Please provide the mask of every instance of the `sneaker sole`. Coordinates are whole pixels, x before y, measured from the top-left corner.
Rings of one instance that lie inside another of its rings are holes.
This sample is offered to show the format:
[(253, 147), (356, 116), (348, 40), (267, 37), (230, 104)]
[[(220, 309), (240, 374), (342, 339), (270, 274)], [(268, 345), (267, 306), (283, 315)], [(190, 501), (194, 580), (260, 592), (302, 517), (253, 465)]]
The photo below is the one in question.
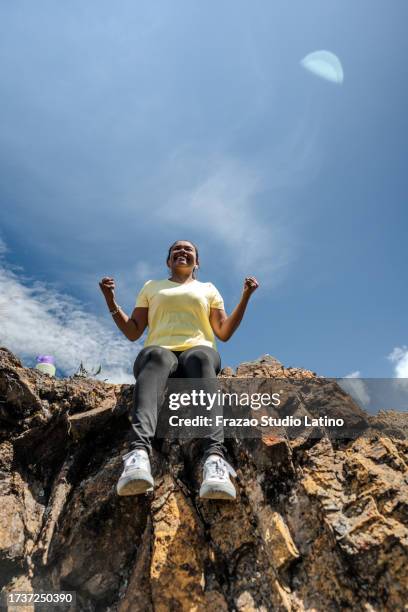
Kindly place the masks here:
[(203, 484), (200, 489), (199, 495), (201, 499), (217, 499), (235, 501), (236, 499), (236, 493), (235, 489), (232, 485), (231, 488), (212, 484)]
[(120, 496), (127, 496), (143, 494), (149, 492), (153, 491), (154, 482), (152, 478), (148, 478), (148, 476), (144, 476), (129, 475), (119, 480), (117, 486), (117, 494)]

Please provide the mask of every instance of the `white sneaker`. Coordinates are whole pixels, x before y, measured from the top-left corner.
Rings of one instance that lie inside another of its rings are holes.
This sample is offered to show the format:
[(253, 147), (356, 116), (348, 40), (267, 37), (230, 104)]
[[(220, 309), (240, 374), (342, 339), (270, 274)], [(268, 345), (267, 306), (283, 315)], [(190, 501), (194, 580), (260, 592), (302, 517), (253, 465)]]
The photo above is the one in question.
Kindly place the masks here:
[(199, 496), (203, 499), (215, 499), (236, 500), (236, 495), (235, 488), (229, 477), (230, 473), (233, 477), (237, 476), (236, 472), (228, 462), (220, 455), (212, 454), (206, 460), (203, 467), (203, 481), (200, 490)]
[(124, 464), (124, 469), (117, 484), (117, 494), (121, 496), (136, 495), (145, 493), (153, 490), (154, 482), (152, 475), (148, 453), (143, 449), (136, 449), (123, 456)]

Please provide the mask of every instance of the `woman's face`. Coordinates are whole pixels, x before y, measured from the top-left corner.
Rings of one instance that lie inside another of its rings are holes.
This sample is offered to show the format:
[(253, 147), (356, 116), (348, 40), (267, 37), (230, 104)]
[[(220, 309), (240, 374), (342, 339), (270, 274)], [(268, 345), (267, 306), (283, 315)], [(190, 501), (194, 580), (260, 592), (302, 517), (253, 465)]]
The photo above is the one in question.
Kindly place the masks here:
[(191, 243), (187, 241), (177, 241), (172, 248), (170, 253), (170, 257), (168, 261), (168, 266), (172, 269), (182, 268), (184, 270), (187, 268), (191, 268), (191, 271), (197, 263), (195, 247)]

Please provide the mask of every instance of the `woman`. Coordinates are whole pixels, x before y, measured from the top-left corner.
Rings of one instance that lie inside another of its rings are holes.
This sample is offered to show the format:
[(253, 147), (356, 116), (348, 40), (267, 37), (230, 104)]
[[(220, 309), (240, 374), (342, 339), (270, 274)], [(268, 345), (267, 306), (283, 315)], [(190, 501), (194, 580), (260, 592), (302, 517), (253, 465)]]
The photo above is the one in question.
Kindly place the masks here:
[[(143, 348), (134, 362), (134, 373), (136, 380), (133, 397), (132, 424), (135, 436), (131, 451), (124, 456), (124, 469), (117, 486), (118, 495), (133, 495), (152, 490), (154, 484), (150, 466), (151, 441), (155, 434), (158, 417), (158, 398), (163, 396), (167, 380), (171, 376), (190, 378), (215, 378), (221, 369), (220, 357), (217, 351), (214, 335), (221, 341), (227, 341), (239, 326), (251, 295), (259, 285), (254, 277), (245, 278), (242, 296), (238, 305), (228, 318), (224, 308), (223, 299), (213, 284), (198, 281), (194, 275), (199, 266), (198, 249), (191, 241), (178, 240), (169, 249), (167, 260), (170, 275), (168, 279), (147, 281), (137, 296), (136, 304), (130, 319), (115, 301), (115, 283), (112, 277), (104, 277), (99, 284), (117, 326), (130, 341), (140, 339), (147, 326), (149, 331)], [(200, 497), (210, 499), (235, 499), (236, 493), (229, 475), (237, 475), (224, 458), (223, 428), (212, 427), (209, 437), (204, 439), (204, 455), (203, 480), (200, 490)]]

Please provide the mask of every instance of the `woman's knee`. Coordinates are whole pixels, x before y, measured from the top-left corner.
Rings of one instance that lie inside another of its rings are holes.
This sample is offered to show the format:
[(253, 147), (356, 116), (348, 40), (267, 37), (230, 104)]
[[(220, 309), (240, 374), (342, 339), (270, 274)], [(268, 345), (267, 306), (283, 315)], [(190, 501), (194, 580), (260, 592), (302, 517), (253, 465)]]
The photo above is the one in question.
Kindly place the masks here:
[(187, 366), (192, 362), (199, 363), (203, 366), (211, 366), (218, 373), (220, 370), (221, 362), (219, 354), (216, 350), (210, 347), (204, 346), (197, 346), (199, 347), (194, 347), (183, 352), (180, 357), (180, 361), (183, 366)]
[(133, 370), (136, 379), (139, 372), (145, 367), (147, 363), (153, 363), (159, 367), (164, 366), (168, 367), (171, 371), (175, 367), (177, 367), (177, 358), (170, 350), (160, 346), (151, 345), (142, 349), (135, 360)]

